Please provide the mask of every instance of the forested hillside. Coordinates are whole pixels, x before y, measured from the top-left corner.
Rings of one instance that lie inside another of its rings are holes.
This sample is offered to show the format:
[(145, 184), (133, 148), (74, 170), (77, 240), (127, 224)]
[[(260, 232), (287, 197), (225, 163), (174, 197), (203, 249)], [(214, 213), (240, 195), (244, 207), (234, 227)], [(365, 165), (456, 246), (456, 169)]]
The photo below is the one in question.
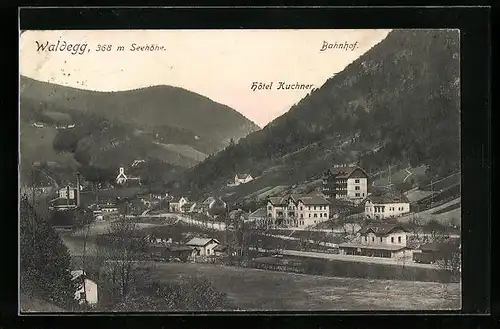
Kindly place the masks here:
[(216, 152), (226, 146), (230, 140), (236, 140), (260, 128), (239, 113), (227, 106), (216, 103), (205, 97), (183, 89), (169, 86), (159, 86), (120, 92), (99, 92), (77, 89), (38, 81), (21, 76), (20, 83), (20, 135), (21, 157), (21, 177), (23, 182), (33, 163), (43, 162), (49, 163), (56, 176), (65, 171), (73, 173), (79, 165), (92, 165), (111, 169), (114, 173), (120, 165), (130, 165), (135, 159), (158, 160), (165, 164), (164, 170), (173, 173), (195, 165), (212, 153)]
[(183, 189), (196, 193), (220, 187), (237, 172), (246, 172), (267, 177), (273, 172), (274, 182), (290, 184), (317, 175), (333, 163), (359, 162), (372, 173), (388, 164), (408, 162), (412, 165), (429, 164), (430, 174), (441, 176), (460, 168), (460, 147), (459, 124), (460, 120), (459, 35), (458, 30), (395, 30), (384, 40), (330, 79), (320, 88), (308, 95), (286, 113), (272, 122), (260, 131), (253, 133), (184, 173), (177, 183)]

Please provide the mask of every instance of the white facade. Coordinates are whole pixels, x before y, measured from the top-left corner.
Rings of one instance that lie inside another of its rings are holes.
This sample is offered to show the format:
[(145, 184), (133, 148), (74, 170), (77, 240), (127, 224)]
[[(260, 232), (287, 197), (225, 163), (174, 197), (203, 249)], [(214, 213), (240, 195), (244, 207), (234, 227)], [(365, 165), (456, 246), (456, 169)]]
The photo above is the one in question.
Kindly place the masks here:
[(410, 212), (410, 202), (388, 203), (375, 203), (368, 199), (365, 204), (365, 216), (368, 218), (377, 218), (381, 219), (398, 217), (406, 213)]
[(238, 185), (247, 183), (253, 180), (253, 178), (251, 175), (247, 174), (243, 175), (236, 175), (235, 174), (234, 185)]
[(367, 181), (369, 180), (366, 178), (348, 178), (347, 181), (347, 198), (357, 202), (361, 201), (367, 197), (368, 185)]
[[(59, 198), (64, 198), (64, 199), (68, 198), (68, 188), (63, 188), (59, 190)], [(76, 193), (76, 189), (70, 187), (69, 190), (69, 199), (74, 200), (75, 198)]]
[(83, 304), (86, 300), (88, 304), (93, 305), (97, 304), (98, 302), (98, 288), (97, 284), (93, 281), (89, 279), (85, 279), (85, 284), (82, 284), (79, 289), (75, 292), (75, 299), (81, 304)]
[(368, 196), (368, 175), (361, 167), (349, 165), (349, 166), (341, 165), (343, 166), (336, 166), (330, 169), (324, 174), (323, 181), (323, 192), (329, 197), (334, 197), (338, 199), (351, 201), (358, 204)]
[(290, 197), (283, 199), (282, 202), (273, 204), (274, 203), (269, 200), (266, 209), (267, 217), (275, 220), (283, 220), (283, 224), (299, 228), (304, 228), (308, 226), (315, 225), (330, 219), (330, 203), (321, 197), (311, 197), (307, 196), (303, 197), (298, 196), (294, 198)]
[(82, 270), (71, 271), (72, 281), (79, 283), (78, 284), (78, 288), (75, 292), (74, 297), (81, 305), (86, 302), (91, 305), (97, 304), (98, 300), (98, 285), (93, 281), (87, 278), (85, 272)]
[(299, 200), (297, 208), (297, 218), (299, 222), (297, 227), (302, 228), (308, 226), (317, 224), (328, 220), (330, 216), (330, 208), (329, 204), (317, 205), (304, 204), (303, 202)]
[(172, 212), (181, 212), (182, 207), (187, 203), (190, 201), (185, 197), (181, 197), (178, 201), (171, 201), (169, 204), (169, 211)]
[(117, 177), (116, 178), (116, 183), (119, 184), (125, 184), (127, 180), (127, 177), (124, 172), (124, 168), (122, 167), (119, 168), (119, 173)]
[(375, 235), (372, 231), (367, 234), (362, 234), (359, 238), (359, 243), (367, 245), (392, 245), (406, 247), (407, 245), (407, 235), (405, 231), (400, 230), (396, 230), (386, 235), (380, 236)]
[(208, 256), (215, 255), (214, 250), (220, 243), (215, 239), (204, 239), (194, 238), (186, 244), (187, 246), (191, 247), (196, 248), (197, 252), (197, 256)]
[(275, 205), (269, 201), (268, 200), (267, 209), (267, 216), (275, 219), (278, 218), (286, 216), (284, 214), (287, 208), (281, 205)]

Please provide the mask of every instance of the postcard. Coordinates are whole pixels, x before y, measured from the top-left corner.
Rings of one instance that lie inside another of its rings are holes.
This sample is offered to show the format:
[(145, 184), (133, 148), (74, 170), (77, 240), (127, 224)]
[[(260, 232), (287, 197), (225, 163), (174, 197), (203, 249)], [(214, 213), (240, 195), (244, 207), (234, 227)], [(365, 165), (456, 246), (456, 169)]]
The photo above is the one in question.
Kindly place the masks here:
[(372, 29), (336, 30), (329, 29), (223, 30), (30, 30), (20, 31), (19, 178), (20, 185), (19, 244), (20, 312), (185, 312), (459, 310), (461, 301), (460, 34), (458, 29)]

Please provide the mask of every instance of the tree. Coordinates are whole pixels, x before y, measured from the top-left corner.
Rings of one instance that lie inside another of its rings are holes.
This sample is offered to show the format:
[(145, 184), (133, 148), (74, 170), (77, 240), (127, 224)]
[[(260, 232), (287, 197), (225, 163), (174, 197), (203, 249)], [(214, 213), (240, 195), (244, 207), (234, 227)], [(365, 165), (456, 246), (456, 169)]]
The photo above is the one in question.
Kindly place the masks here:
[(55, 137), (53, 141), (53, 149), (59, 152), (67, 152), (74, 153), (77, 149), (79, 140), (75, 133), (71, 131), (64, 130), (60, 130)]
[(21, 198), (20, 207), (20, 260), (21, 292), (34, 295), (53, 303), (63, 308), (71, 310), (76, 306), (74, 298), (74, 294), (77, 288), (75, 283), (72, 281), (71, 270), (71, 260), (69, 252), (57, 233), (49, 224), (45, 218), (40, 218), (35, 212), (33, 208), (25, 196)]
[(438, 260), (436, 262), (439, 268), (449, 273), (453, 277), (459, 277), (461, 273), (461, 254), (459, 246), (454, 243), (450, 243), (446, 246), (450, 247), (444, 252), (442, 257)]
[(135, 223), (127, 221), (123, 216), (122, 218), (110, 224), (108, 237), (110, 238), (111, 246), (108, 252), (107, 258), (111, 268), (111, 273), (112, 283), (114, 287), (117, 287), (120, 295), (124, 296), (128, 293), (131, 282), (134, 280), (133, 263), (139, 258), (137, 257), (145, 248), (146, 241), (139, 235)]
[(80, 171), (84, 178), (88, 181), (92, 183), (93, 188), (96, 202), (98, 201), (98, 196), (99, 188), (103, 183), (110, 182), (114, 181), (115, 177), (113, 170), (109, 168), (104, 168), (96, 166), (88, 165), (81, 165)]

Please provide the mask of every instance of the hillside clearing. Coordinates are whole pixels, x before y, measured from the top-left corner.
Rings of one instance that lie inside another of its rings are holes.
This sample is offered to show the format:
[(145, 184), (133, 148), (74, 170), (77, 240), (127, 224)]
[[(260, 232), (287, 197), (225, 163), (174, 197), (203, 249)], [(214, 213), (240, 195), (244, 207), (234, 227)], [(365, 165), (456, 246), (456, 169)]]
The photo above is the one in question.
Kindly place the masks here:
[(185, 157), (193, 159), (199, 162), (203, 161), (207, 156), (205, 153), (199, 151), (188, 145), (172, 144), (165, 144), (157, 142), (154, 142), (154, 144), (158, 145), (166, 149), (177, 153)]
[[(399, 184), (403, 182), (407, 176), (407, 179), (413, 179), (417, 181), (425, 177), (426, 177), (426, 172), (427, 166), (422, 165), (417, 167), (411, 168), (407, 168), (399, 170), (391, 174), (391, 184)], [(389, 185), (389, 175), (386, 175), (375, 180), (372, 186), (384, 186)], [(409, 176), (408, 170), (411, 174)]]

